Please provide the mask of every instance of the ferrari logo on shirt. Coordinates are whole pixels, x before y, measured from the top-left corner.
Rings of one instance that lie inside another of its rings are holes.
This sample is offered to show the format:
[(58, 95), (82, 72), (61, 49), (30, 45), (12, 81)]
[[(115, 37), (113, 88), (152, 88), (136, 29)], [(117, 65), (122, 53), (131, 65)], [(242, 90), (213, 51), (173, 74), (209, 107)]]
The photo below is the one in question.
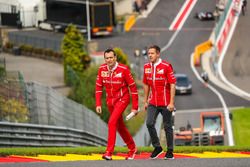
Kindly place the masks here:
[(145, 73), (151, 73), (151, 68), (146, 68), (145, 71)]
[(164, 74), (164, 69), (157, 69), (157, 74)]
[(122, 73), (119, 73), (115, 75), (115, 77), (120, 78), (122, 77)]
[(102, 77), (109, 77), (109, 72), (105, 71), (102, 71), (101, 74)]

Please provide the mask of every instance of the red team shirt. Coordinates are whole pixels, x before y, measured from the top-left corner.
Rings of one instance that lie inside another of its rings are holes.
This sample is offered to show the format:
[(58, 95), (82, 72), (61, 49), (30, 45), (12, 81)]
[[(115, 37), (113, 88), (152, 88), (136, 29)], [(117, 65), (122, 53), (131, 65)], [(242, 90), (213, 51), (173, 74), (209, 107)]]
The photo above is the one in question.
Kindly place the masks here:
[(149, 97), (149, 103), (155, 106), (168, 106), (168, 105), (170, 101), (170, 84), (174, 84), (176, 83), (176, 79), (174, 75), (173, 69), (171, 64), (166, 61), (159, 59), (158, 63), (152, 64), (153, 63), (148, 63), (144, 65), (144, 72), (143, 83), (149, 85), (151, 89), (151, 91)]
[[(132, 109), (138, 110), (138, 94), (135, 82), (127, 66), (126, 66), (122, 64), (116, 63), (115, 67), (111, 70), (109, 70), (107, 64), (104, 64), (100, 66), (96, 82), (96, 106), (101, 106), (101, 100), (103, 85), (106, 89), (106, 97), (107, 105), (113, 105), (118, 101), (124, 101), (124, 103), (129, 103), (130, 99), (130, 95), (131, 92), (132, 98)], [(130, 88), (130, 92), (129, 94), (129, 91), (128, 87)]]

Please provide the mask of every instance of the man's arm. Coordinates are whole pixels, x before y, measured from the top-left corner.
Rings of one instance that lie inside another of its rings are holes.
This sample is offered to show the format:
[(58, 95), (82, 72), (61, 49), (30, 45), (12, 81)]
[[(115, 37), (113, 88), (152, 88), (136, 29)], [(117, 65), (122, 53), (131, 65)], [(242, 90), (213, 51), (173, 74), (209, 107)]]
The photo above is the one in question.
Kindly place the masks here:
[(103, 87), (101, 75), (101, 70), (99, 69), (96, 81), (95, 93), (96, 105), (96, 111), (99, 115), (100, 114), (102, 113), (101, 100)]
[(137, 113), (138, 109), (138, 93), (135, 81), (134, 80), (130, 71), (129, 70), (128, 68), (125, 75), (125, 79), (127, 83), (130, 90), (130, 91), (132, 98), (132, 111), (135, 113)]
[(174, 112), (175, 106), (174, 107), (175, 102), (175, 93), (176, 79), (174, 75), (174, 71), (172, 66), (170, 63), (169, 66), (167, 68), (167, 79), (170, 85), (170, 100), (168, 106), (167, 105), (168, 110), (172, 112), (173, 110)]
[(172, 112), (173, 110), (174, 112), (175, 106), (174, 107), (175, 100), (175, 90), (176, 92), (175, 88), (175, 84), (170, 84), (170, 101), (168, 106), (168, 110)]
[(144, 85), (144, 108), (145, 112), (148, 106), (148, 100), (150, 89), (149, 85), (145, 84)]

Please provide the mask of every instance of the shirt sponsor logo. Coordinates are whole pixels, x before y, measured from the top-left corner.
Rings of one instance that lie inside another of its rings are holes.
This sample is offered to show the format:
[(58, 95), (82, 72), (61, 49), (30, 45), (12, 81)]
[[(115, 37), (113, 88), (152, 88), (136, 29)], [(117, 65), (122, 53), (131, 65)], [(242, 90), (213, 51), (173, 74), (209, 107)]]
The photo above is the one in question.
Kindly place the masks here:
[(109, 72), (105, 71), (102, 71), (101, 73), (101, 77), (109, 77)]
[(164, 80), (166, 79), (161, 77), (159, 78), (155, 78), (155, 80)]
[(103, 83), (112, 84), (122, 84), (122, 81), (115, 81), (103, 80)]
[(145, 73), (151, 73), (151, 68), (146, 68), (145, 71)]
[(114, 76), (114, 77), (121, 78), (122, 77), (122, 73), (119, 73)]
[(164, 74), (164, 69), (157, 69), (157, 74)]

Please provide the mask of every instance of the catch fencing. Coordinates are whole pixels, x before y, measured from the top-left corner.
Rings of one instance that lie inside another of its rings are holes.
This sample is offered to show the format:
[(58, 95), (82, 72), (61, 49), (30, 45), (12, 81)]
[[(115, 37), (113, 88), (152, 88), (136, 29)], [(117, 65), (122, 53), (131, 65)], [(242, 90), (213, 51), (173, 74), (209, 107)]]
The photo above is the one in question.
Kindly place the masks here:
[[(59, 33), (50, 32), (36, 31), (32, 31), (32, 34), (31, 32), (27, 30), (28, 31), (20, 31), (22, 32), (16, 31), (10, 32), (8, 33), (9, 41), (15, 44), (16, 45), (24, 45), (22, 44), (30, 45), (37, 48), (48, 48), (58, 52), (61, 50), (61, 42), (63, 38), (63, 34)], [(50, 37), (53, 36), (53, 38)]]

